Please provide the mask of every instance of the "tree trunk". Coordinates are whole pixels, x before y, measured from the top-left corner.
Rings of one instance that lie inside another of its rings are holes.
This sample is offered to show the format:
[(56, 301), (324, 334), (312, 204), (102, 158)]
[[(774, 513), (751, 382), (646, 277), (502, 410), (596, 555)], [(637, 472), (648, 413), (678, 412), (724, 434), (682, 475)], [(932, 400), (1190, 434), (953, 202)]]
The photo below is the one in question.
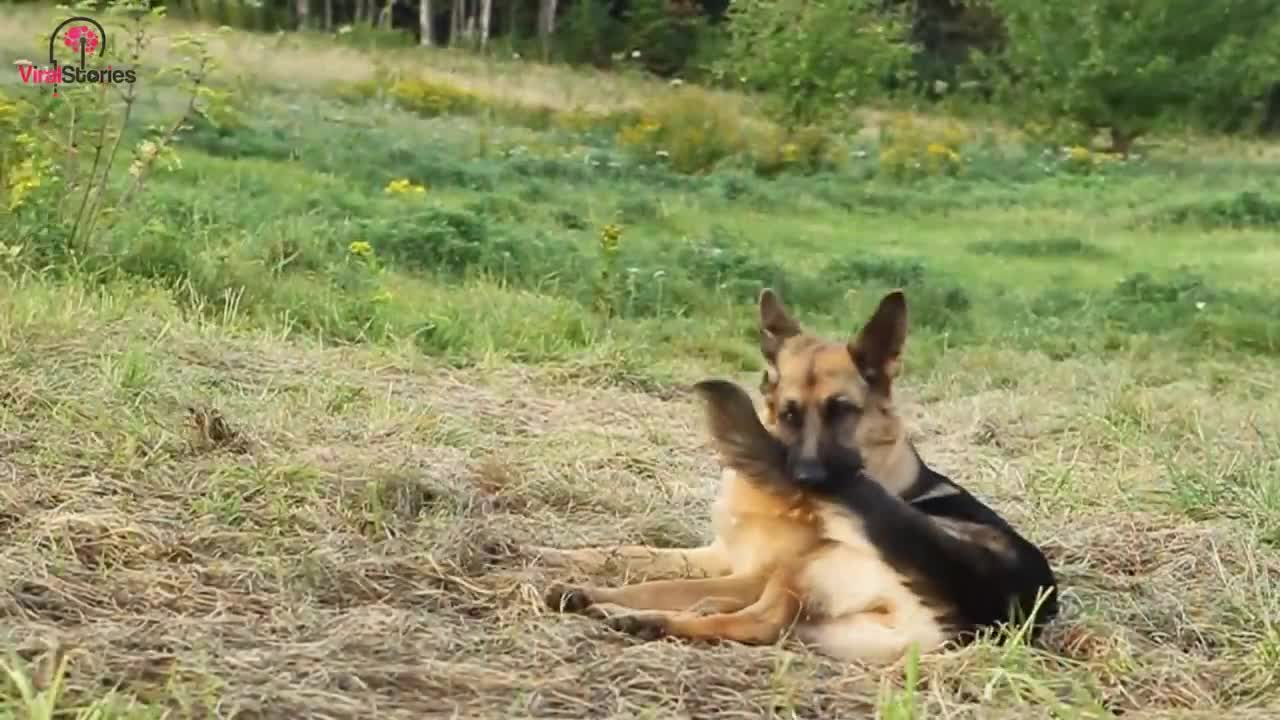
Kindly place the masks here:
[(480, 0), (479, 17), (479, 35), (480, 33), (479, 42), (481, 49), (486, 48), (489, 37), (492, 11), (492, 0)]
[(463, 24), (465, 16), (465, 0), (454, 0), (450, 18), (450, 37), (449, 42), (450, 46), (456, 46), (460, 43), (462, 36)]
[(324, 30), (330, 33), (333, 29), (333, 0), (324, 0)]
[(538, 21), (538, 33), (541, 40), (543, 56), (544, 61), (549, 58), (550, 50), (550, 38), (555, 28), (556, 0), (540, 0), (539, 16)]
[(1280, 81), (1270, 87), (1264, 105), (1264, 110), (1260, 125), (1261, 133), (1270, 134), (1280, 132)]
[(309, 23), (310, 5), (310, 0), (296, 0), (297, 27), (299, 30), (306, 29)]
[(431, 0), (420, 0), (419, 9), (420, 45), (424, 47), (432, 47), (434, 43), (432, 28), (432, 13)]
[(514, 42), (518, 37), (518, 30), (517, 25), (518, 19), (518, 4), (519, 0), (507, 0), (508, 18), (508, 22), (505, 31), (509, 40)]
[(464, 37), (465, 43), (468, 48), (472, 48), (475, 46), (476, 24), (475, 0), (463, 0), (465, 9), (464, 14), (465, 19), (464, 28)]

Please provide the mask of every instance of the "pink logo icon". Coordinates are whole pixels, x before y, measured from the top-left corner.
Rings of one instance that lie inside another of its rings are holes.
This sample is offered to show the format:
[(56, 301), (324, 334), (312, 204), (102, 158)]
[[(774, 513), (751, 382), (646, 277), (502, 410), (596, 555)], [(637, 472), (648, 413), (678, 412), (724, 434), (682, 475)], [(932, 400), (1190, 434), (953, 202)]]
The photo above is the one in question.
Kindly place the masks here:
[(67, 47), (77, 50), (81, 49), (81, 43), (83, 43), (83, 50), (89, 54), (94, 53), (98, 46), (100, 41), (96, 32), (88, 26), (75, 26), (68, 29), (64, 35), (64, 43)]

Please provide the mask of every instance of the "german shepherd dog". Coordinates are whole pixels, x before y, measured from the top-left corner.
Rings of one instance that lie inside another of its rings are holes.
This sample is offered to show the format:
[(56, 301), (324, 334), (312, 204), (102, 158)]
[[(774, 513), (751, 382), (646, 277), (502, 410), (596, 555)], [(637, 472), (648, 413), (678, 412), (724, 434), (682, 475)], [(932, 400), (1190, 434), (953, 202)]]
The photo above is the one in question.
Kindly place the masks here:
[(527, 548), (552, 564), (597, 573), (617, 564), (625, 575), (669, 576), (614, 588), (554, 584), (544, 598), (553, 609), (598, 616), (613, 628), (649, 639), (667, 636), (698, 640), (729, 640), (750, 644), (772, 644), (788, 629), (828, 656), (871, 663), (893, 663), (915, 645), (921, 653), (973, 637), (984, 628), (1031, 619), (1031, 637), (1058, 613), (1056, 579), (1043, 553), (973, 495), (923, 463), (894, 408), (891, 391), (907, 334), (907, 306), (902, 291), (887, 293), (865, 325), (848, 343), (822, 339), (802, 329), (772, 290), (764, 289), (759, 298), (761, 350), (767, 365), (760, 389), (766, 402), (759, 412), (743, 389), (728, 380), (706, 380), (694, 386), (704, 403), (712, 441), (723, 466), (721, 489), (711, 514), (715, 540), (705, 547), (682, 549), (624, 546), (574, 549)]

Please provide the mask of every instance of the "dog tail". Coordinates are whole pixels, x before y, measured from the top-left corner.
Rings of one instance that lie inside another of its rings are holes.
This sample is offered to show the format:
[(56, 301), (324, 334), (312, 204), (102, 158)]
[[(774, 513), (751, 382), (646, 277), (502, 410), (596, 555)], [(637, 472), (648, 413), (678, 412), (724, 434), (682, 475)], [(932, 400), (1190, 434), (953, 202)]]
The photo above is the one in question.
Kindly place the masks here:
[(763, 426), (751, 398), (743, 388), (729, 380), (711, 379), (694, 384), (693, 389), (702, 398), (711, 439), (723, 465), (757, 482), (780, 486), (787, 485), (786, 466), (786, 451), (784, 445)]

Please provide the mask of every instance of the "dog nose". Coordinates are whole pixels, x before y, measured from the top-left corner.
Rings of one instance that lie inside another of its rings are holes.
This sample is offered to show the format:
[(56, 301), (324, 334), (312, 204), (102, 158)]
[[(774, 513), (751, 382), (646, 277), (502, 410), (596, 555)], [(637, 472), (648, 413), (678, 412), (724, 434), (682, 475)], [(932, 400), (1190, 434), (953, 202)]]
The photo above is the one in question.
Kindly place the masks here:
[(815, 485), (820, 484), (826, 480), (827, 474), (823, 465), (819, 462), (815, 460), (797, 462), (795, 470), (795, 479), (798, 483), (806, 485)]

